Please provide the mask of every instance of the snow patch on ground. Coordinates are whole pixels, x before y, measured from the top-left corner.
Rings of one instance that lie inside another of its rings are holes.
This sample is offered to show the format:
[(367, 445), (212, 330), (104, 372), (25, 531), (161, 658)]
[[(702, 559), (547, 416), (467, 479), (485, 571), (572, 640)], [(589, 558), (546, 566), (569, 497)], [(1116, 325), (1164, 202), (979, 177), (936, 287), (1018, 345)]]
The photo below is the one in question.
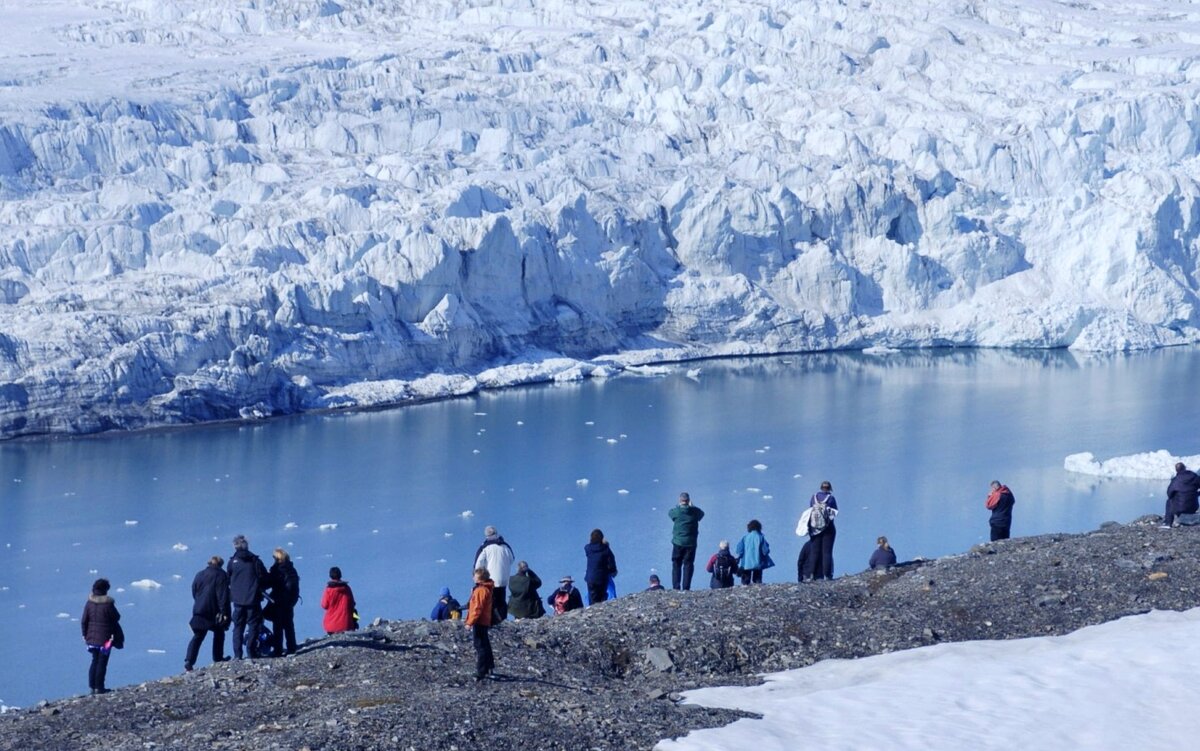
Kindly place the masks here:
[[(1188, 712), (1163, 712), (1163, 703), (1193, 681), (1200, 668), (1200, 651), (1180, 647), (1200, 640), (1200, 608), (1182, 612), (1157, 611), (1083, 629), (1068, 635), (1004, 641), (983, 641), (936, 645), (854, 660), (826, 660), (806, 668), (767, 675), (763, 686), (701, 689), (685, 693), (685, 702), (762, 714), (763, 719), (743, 719), (725, 727), (693, 732), (681, 739), (660, 741), (657, 751), (715, 751), (751, 747), (759, 751), (890, 749), (896, 751), (1010, 751), (1014, 749), (1172, 749), (1194, 734), (1194, 720)], [(808, 722), (798, 716), (806, 707), (818, 707), (824, 721)]]

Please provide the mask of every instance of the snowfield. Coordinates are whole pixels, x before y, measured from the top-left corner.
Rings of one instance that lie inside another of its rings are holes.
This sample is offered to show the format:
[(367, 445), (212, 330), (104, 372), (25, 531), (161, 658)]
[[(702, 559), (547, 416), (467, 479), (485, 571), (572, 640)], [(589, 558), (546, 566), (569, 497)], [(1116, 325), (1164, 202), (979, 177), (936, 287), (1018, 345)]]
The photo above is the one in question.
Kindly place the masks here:
[(1192, 685), (1200, 660), (1187, 646), (1200, 636), (1200, 609), (1182, 612), (1156, 611), (1082, 629), (1066, 636), (943, 644), (853, 660), (824, 660), (810, 667), (769, 675), (762, 686), (709, 688), (686, 692), (687, 702), (760, 714), (764, 719), (743, 719), (724, 727), (693, 732), (679, 740), (659, 742), (657, 751), (723, 751), (748, 745), (761, 751), (790, 751), (801, 748), (853, 751), (884, 748), (899, 751), (1008, 751), (1012, 749), (1136, 749), (1151, 751), (1175, 749), (1195, 732), (1189, 713), (1163, 710), (1184, 686)]
[(0, 437), (43, 432), (81, 432), (407, 401), (509, 384), (606, 376), (635, 365), (695, 356), (838, 348), (946, 345), (1130, 350), (1198, 341), (1200, 8), (1168, 0), (823, 1), (551, 0), (42, 0), (0, 0)]

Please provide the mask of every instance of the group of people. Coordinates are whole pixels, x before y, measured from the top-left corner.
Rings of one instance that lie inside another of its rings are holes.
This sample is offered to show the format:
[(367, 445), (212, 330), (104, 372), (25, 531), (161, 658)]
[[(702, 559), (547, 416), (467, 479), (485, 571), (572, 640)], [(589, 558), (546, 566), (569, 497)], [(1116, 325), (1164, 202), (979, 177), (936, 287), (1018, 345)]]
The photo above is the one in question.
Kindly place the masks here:
[[(233, 628), (233, 659), (289, 655), (298, 651), (293, 612), (300, 599), (300, 578), (286, 550), (276, 547), (270, 569), (251, 551), (244, 535), (233, 537), (233, 552), (228, 563), (215, 554), (193, 580), (192, 637), (185, 653), (184, 670), (193, 671), (203, 641), (211, 632), (213, 663), (228, 660), (224, 653), (225, 630)], [(480, 681), (495, 670), (488, 630), (508, 618), (540, 618), (552, 610), (556, 615), (585, 607), (582, 596), (570, 575), (564, 575), (544, 601), (538, 591), (544, 582), (524, 561), (516, 561), (511, 545), (490, 525), (475, 555), (473, 572), (474, 586), (465, 609), (444, 586), (429, 618), (436, 621), (463, 619), (472, 636), (477, 656), (475, 678)], [(797, 524), (796, 535), (806, 538), (797, 560), (797, 580), (802, 582), (833, 578), (838, 505), (830, 482), (824, 481), (810, 499)], [(124, 636), (108, 579), (95, 580), (80, 623), (90, 660), (89, 687), (92, 693), (106, 693), (105, 681), (110, 650), (123, 648)], [(764, 570), (775, 565), (760, 521), (752, 518), (734, 548), (724, 539), (706, 565), (711, 588), (729, 588), (739, 576), (743, 585), (761, 584)], [(672, 524), (671, 589), (691, 590), (702, 511), (684, 491), (668, 514)], [(589, 606), (615, 597), (616, 558), (602, 531), (594, 528), (584, 549), (587, 564), (585, 578)], [(359, 626), (354, 594), (337, 566), (332, 566), (322, 600), (324, 630), (329, 634), (353, 630)], [(1168, 489), (1162, 527), (1169, 528), (1184, 519), (1200, 524), (1200, 477), (1180, 462)], [(1015, 500), (1011, 489), (995, 480), (986, 499), (991, 541), (1009, 539)], [(887, 538), (881, 535), (867, 565), (872, 569), (893, 567), (898, 559)], [(647, 592), (667, 589), (656, 574), (650, 574)], [(274, 630), (264, 628), (264, 620), (274, 623)]]

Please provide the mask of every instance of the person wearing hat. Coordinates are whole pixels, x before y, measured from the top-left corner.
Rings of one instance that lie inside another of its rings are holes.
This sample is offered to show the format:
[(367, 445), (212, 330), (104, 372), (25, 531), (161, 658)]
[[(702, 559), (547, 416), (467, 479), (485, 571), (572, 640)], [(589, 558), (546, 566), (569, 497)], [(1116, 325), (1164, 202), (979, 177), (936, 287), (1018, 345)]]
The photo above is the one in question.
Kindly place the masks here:
[(233, 607), (232, 618), (232, 647), (234, 659), (243, 660), (243, 646), (250, 658), (258, 658), (258, 635), (263, 622), (261, 603), (265, 588), (269, 582), (268, 570), (258, 556), (249, 551), (247, 538), (240, 534), (233, 537), (234, 552), (227, 563), (226, 572), (229, 578), (230, 598)]
[(494, 587), (494, 605), (501, 620), (506, 619), (508, 614), (507, 597), (507, 588), (515, 558), (512, 548), (498, 532), (495, 527), (490, 525), (485, 528), (485, 539), (476, 552), (474, 568), (487, 568)]
[(578, 589), (573, 586), (573, 578), (568, 574), (560, 579), (560, 587), (547, 597), (547, 603), (552, 606), (556, 614), (561, 614), (572, 610), (584, 608), (581, 594)]
[(678, 506), (669, 510), (669, 518), (673, 521), (672, 540), (672, 589), (677, 590), (690, 590), (698, 539), (698, 524), (705, 514), (700, 508), (691, 505), (690, 497), (687, 492), (682, 492), (679, 497)]
[(94, 582), (80, 621), (83, 639), (91, 656), (91, 663), (89, 669), (89, 686), (91, 694), (103, 694), (109, 691), (105, 686), (106, 674), (111, 648), (121, 649), (124, 645), (124, 633), (119, 623), (120, 616), (112, 597), (108, 595), (110, 583), (107, 579), (101, 578)]
[(430, 619), (434, 621), (456, 620), (460, 617), (462, 608), (460, 603), (456, 599), (452, 597), (449, 587), (442, 587), (439, 598), (431, 613)]

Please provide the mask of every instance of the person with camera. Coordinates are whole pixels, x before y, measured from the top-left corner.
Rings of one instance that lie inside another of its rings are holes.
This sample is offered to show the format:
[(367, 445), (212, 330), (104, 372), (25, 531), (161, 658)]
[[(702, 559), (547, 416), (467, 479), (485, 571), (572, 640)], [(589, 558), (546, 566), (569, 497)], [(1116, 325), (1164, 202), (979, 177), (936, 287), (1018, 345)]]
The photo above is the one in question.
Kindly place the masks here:
[(690, 590), (698, 539), (698, 524), (705, 514), (701, 509), (692, 505), (688, 492), (681, 492), (679, 498), (678, 505), (669, 511), (669, 518), (673, 521), (672, 540), (672, 589), (677, 590)]
[(223, 568), (224, 560), (217, 554), (210, 558), (206, 567), (196, 574), (192, 583), (193, 613), (189, 625), (194, 633), (186, 649), (184, 665), (185, 672), (193, 670), (202, 644), (207, 634), (212, 632), (212, 662), (217, 663), (227, 660), (224, 654), (225, 631), (231, 622), (230, 611), (229, 579)]

